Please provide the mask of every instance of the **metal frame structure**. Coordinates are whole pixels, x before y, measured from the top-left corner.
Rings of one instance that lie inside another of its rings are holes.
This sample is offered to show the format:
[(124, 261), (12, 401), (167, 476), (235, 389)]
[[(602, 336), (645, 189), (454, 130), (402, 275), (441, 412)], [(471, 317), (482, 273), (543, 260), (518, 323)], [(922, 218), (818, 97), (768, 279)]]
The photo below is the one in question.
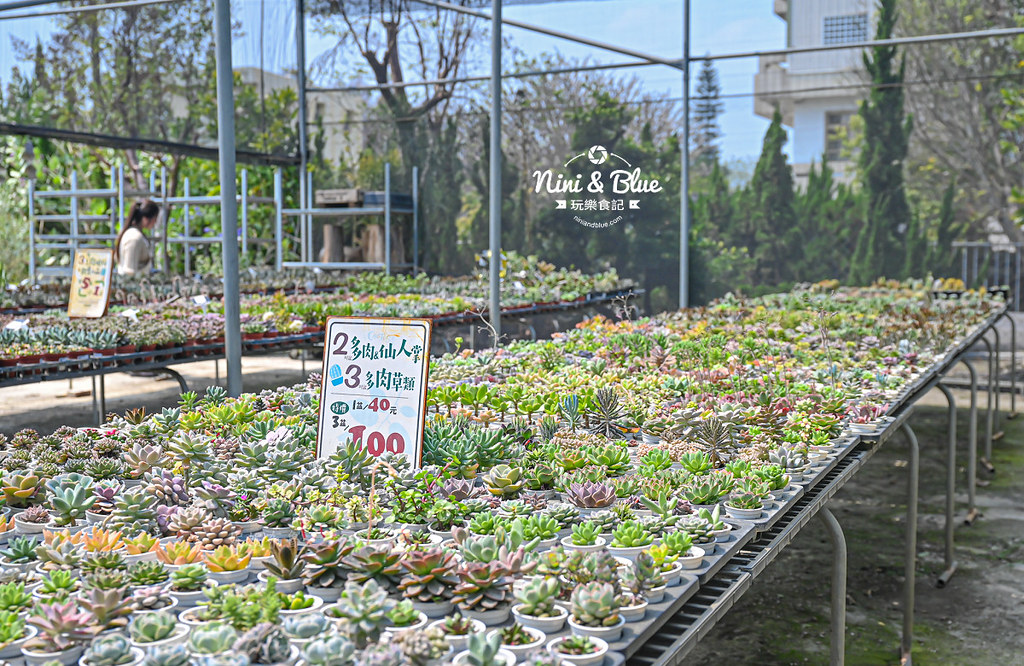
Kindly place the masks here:
[[(126, 212), (126, 200), (141, 197), (151, 198), (166, 212), (170, 206), (183, 206), (184, 235), (168, 236), (166, 216), (162, 228), (151, 237), (159, 251), (154, 253), (155, 265), (167, 271), (170, 245), (184, 246), (185, 255), (185, 274), (191, 274), (191, 251), (194, 246), (222, 243), (223, 237), (194, 236), (190, 227), (191, 208), (195, 206), (221, 205), (221, 196), (192, 196), (188, 177), (183, 180), (184, 196), (168, 196), (165, 185), (166, 171), (161, 169), (158, 189), (156, 172), (150, 174), (148, 191), (135, 191), (126, 187), (123, 164), (111, 170), (111, 187), (100, 189), (79, 189), (77, 171), (70, 174), (70, 187), (65, 190), (39, 190), (34, 180), (28, 182), (29, 278), (33, 283), (44, 277), (70, 277), (76, 248), (110, 248), (121, 229)], [(255, 205), (273, 205), (277, 214), (277, 198), (237, 195), (237, 200), (241, 211), (240, 220), (242, 253), (251, 244), (273, 244), (273, 238), (249, 238), (249, 208)], [(39, 252), (53, 250), (70, 252), (69, 264), (56, 267), (41, 266)], [(68, 199), (69, 213), (36, 214), (37, 202)], [(109, 201), (107, 214), (83, 214), (81, 202), (89, 199), (105, 199)], [(48, 222), (66, 224), (68, 233), (51, 233), (36, 228), (38, 223), (45, 226)], [(90, 233), (85, 225), (107, 222), (113, 233)], [(240, 174), (241, 190), (248, 192), (248, 171), (243, 169)]]
[[(287, 268), (338, 269), (354, 270), (365, 269), (383, 269), (388, 276), (394, 268), (410, 268), (415, 272), (419, 267), (418, 167), (412, 167), (412, 207), (396, 205), (393, 201), (394, 193), (391, 186), (391, 164), (385, 163), (385, 182), (382, 204), (347, 208), (319, 208), (309, 205), (292, 208), (285, 208), (282, 181), (282, 173), (279, 169), (275, 174), (275, 196), (277, 215), (275, 224), (276, 270)], [(384, 262), (323, 262), (315, 259), (313, 224), (314, 218), (346, 218), (378, 215), (384, 217), (385, 253)], [(412, 219), (412, 262), (393, 263), (391, 259), (391, 232), (393, 215), (410, 215)], [(285, 239), (284, 221), (285, 217), (298, 217), (296, 240), (300, 248), (300, 261), (285, 261), (283, 244)], [(312, 191), (312, 179), (310, 175), (300, 195), (300, 200)]]

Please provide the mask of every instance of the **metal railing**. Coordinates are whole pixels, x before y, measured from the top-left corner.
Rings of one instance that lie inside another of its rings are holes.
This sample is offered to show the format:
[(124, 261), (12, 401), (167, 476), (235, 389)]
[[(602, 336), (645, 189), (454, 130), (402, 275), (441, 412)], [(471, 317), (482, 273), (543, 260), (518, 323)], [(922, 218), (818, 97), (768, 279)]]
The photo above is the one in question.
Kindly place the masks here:
[(1024, 243), (1010, 242), (994, 244), (989, 242), (971, 241), (953, 242), (952, 247), (960, 252), (960, 278), (968, 288), (977, 288), (983, 286), (990, 290), (1009, 287), (1008, 306), (1014, 311), (1021, 311), (1022, 252), (1024, 252)]

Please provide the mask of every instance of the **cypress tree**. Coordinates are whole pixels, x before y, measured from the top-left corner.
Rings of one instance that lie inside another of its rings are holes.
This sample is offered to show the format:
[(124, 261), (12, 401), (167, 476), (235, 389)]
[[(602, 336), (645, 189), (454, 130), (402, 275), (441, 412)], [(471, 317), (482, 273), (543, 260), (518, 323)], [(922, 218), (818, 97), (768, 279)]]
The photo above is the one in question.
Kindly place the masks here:
[(703, 169), (705, 173), (719, 160), (719, 147), (717, 143), (721, 135), (717, 120), (724, 107), (720, 99), (720, 88), (717, 72), (710, 60), (704, 60), (698, 76), (698, 82), (692, 114), (692, 155), (695, 166)]
[[(912, 119), (905, 115), (903, 86), (905, 62), (901, 57), (897, 64), (897, 48), (893, 46), (872, 47), (863, 57), (865, 69), (874, 85), (866, 101), (862, 102), (859, 112), (864, 121), (864, 141), (859, 157), (859, 172), (867, 199), (866, 216), (851, 266), (850, 279), (853, 284), (867, 284), (880, 275), (899, 275), (906, 266), (905, 243), (912, 221), (904, 187), (903, 165), (907, 154), (909, 137), (912, 129)], [(880, 0), (877, 15), (876, 40), (891, 39), (896, 19), (896, 0)]]
[(747, 245), (757, 264), (757, 278), (762, 285), (777, 285), (793, 279), (790, 257), (797, 250), (787, 245), (787, 236), (795, 227), (794, 191), (792, 170), (782, 149), (787, 140), (780, 113), (777, 109), (765, 136), (762, 151), (754, 171), (748, 190), (749, 213), (752, 226), (752, 244)]

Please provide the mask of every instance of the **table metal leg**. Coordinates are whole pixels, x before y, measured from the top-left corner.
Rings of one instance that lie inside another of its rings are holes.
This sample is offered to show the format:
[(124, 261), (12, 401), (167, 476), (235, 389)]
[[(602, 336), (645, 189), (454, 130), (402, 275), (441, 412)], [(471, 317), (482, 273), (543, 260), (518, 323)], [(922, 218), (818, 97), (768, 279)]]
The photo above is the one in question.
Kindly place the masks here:
[[(990, 382), (990, 385), (994, 385), (993, 393), (994, 397), (994, 407), (993, 411), (994, 427), (995, 432), (992, 436), (992, 441), (999, 440), (1004, 436), (1004, 432), (999, 428), (999, 419), (1001, 392), (1000, 381), (1000, 342), (1001, 338), (997, 328), (993, 325), (992, 329), (995, 339), (992, 364), (993, 364), (993, 378)], [(992, 460), (990, 454), (988, 459)]]
[(955, 505), (956, 449), (956, 402), (951, 390), (942, 384), (936, 385), (944, 394), (948, 403), (948, 438), (946, 492), (945, 519), (945, 554), (944, 561), (945, 569), (938, 578), (937, 586), (941, 588), (945, 586), (957, 569), (957, 564), (954, 559), (954, 531), (953, 516)]
[(965, 521), (965, 525), (971, 525), (979, 515), (976, 506), (977, 458), (977, 375), (973, 364), (965, 358), (959, 359), (968, 369), (971, 382), (971, 391), (967, 474), (968, 492), (968, 513)]
[(167, 367), (157, 368), (155, 372), (167, 375), (174, 379), (178, 382), (180, 389), (182, 393), (188, 392), (188, 387), (186, 382), (182, 375), (175, 370)]
[(908, 441), (909, 458), (908, 489), (908, 501), (906, 519), (906, 529), (903, 616), (903, 628), (901, 642), (901, 664), (907, 666), (912, 663), (913, 630), (915, 599), (918, 501), (920, 456), (918, 440), (912, 428), (905, 422), (902, 427)]
[(91, 378), (91, 389), (92, 401), (93, 415), (96, 420), (96, 425), (98, 426), (102, 424), (102, 417), (100, 412), (98, 403), (99, 399), (97, 383), (97, 376), (93, 375)]
[(991, 456), (993, 436), (993, 413), (992, 409), (993, 377), (994, 372), (992, 363), (993, 351), (991, 342), (986, 337), (982, 337), (978, 340), (985, 345), (989, 355), (989, 363), (988, 367), (989, 373), (987, 391), (988, 391), (986, 407), (986, 426), (985, 449), (984, 455), (981, 459), (982, 464), (990, 473), (994, 473), (995, 469), (991, 462)]
[(105, 390), (105, 375), (101, 374), (98, 376), (99, 390), (99, 403), (100, 407), (98, 425), (102, 425), (106, 419)]
[(1016, 375), (1017, 371), (1016, 356), (1016, 344), (1017, 338), (1015, 321), (1009, 310), (1003, 314), (1009, 322), (1010, 326), (1011, 368), (1010, 372), (1011, 392), (1011, 408), (1008, 417), (1010, 419), (1017, 417), (1016, 401), (1017, 395), (1017, 388)]
[(818, 515), (827, 527), (833, 546), (833, 558), (831, 596), (831, 629), (830, 660), (831, 666), (843, 666), (845, 654), (846, 599), (847, 571), (847, 547), (845, 537), (841, 525), (827, 507), (822, 507)]

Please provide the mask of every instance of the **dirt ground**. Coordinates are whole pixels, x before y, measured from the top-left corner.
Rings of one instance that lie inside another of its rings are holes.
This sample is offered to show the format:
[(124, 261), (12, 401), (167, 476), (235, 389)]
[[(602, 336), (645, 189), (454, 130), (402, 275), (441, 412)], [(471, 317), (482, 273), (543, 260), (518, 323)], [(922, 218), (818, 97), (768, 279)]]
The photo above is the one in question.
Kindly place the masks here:
[[(994, 445), (995, 476), (980, 470), (980, 478), (989, 484), (978, 489), (978, 504), (984, 516), (971, 527), (964, 526), (967, 411), (962, 409), (958, 419), (960, 440), (956, 558), (960, 568), (947, 587), (938, 590), (934, 580), (942, 568), (944, 492), (945, 410), (940, 406), (920, 407), (911, 422), (920, 440), (922, 461), (916, 620), (914, 656), (915, 664), (970, 665), (1024, 664), (1024, 500), (1024, 417), (999, 422), (1006, 435)], [(880, 450), (829, 505), (844, 527), (849, 551), (846, 663), (856, 665), (897, 664), (901, 622), (902, 548), (906, 494), (906, 446), (899, 436)], [(833, 548), (824, 529), (816, 520), (806, 527), (760, 577), (714, 630), (686, 660), (694, 664), (827, 664), (829, 652), (829, 575)], [(26, 426), (46, 433), (62, 425), (92, 425), (91, 397), (68, 395), (67, 381), (0, 389), (0, 431), (8, 435)], [(143, 405), (151, 412), (177, 403), (177, 382), (117, 374), (107, 379), (107, 410), (120, 412)], [(243, 359), (245, 391), (299, 382), (303, 375), (301, 361), (282, 355)], [(213, 361), (179, 366), (191, 389), (202, 391), (215, 380)], [(72, 392), (88, 391), (90, 380), (75, 380)], [(935, 391), (922, 402), (941, 406), (942, 396)], [(316, 360), (306, 362), (306, 372), (317, 370)], [(967, 395), (958, 393), (962, 405)]]

